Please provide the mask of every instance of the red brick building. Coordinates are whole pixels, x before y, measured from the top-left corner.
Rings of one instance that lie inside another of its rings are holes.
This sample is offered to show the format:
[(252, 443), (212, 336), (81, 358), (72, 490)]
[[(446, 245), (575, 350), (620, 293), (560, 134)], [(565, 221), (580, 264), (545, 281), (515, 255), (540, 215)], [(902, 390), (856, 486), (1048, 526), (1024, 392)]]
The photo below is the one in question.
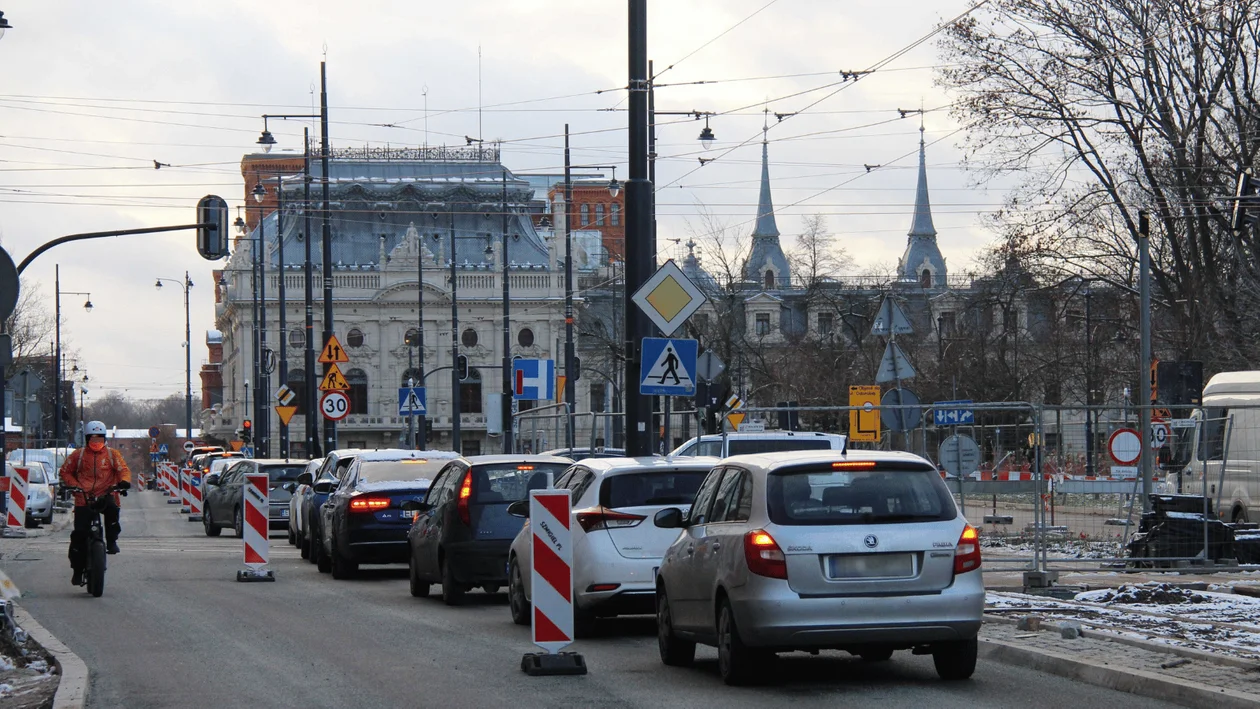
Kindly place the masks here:
[[(625, 197), (624, 190), (614, 197), (609, 194), (608, 182), (602, 181), (573, 182), (572, 190), (573, 204), (569, 212), (572, 220), (570, 228), (574, 230), (596, 230), (602, 234), (602, 242), (610, 257), (620, 260), (624, 259), (625, 247), (625, 234), (624, 217)], [(553, 186), (548, 196), (552, 205), (563, 204), (564, 188), (562, 183)]]

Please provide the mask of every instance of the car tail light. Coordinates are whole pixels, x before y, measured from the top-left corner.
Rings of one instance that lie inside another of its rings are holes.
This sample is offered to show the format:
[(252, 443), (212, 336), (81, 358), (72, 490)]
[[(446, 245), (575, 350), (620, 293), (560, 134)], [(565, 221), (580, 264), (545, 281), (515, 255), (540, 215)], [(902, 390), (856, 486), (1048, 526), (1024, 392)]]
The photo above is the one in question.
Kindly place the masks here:
[(621, 586), (617, 583), (612, 583), (610, 584), (594, 584), (588, 587), (588, 592), (606, 592), (615, 590)]
[(390, 498), (360, 497), (351, 500), (349, 507), (350, 511), (355, 512), (376, 512), (388, 508), (391, 503)]
[(467, 525), (470, 524), (470, 513), (469, 508), (471, 495), (472, 481), (471, 469), (465, 475), (460, 488), (457, 503), (457, 512), (462, 522)]
[(746, 533), (744, 537), (744, 551), (747, 565), (751, 573), (771, 578), (787, 579), (787, 571), (785, 555), (775, 540), (768, 532), (758, 529)]
[(836, 470), (874, 470), (876, 467), (876, 461), (841, 461), (839, 462), (833, 462), (831, 467)]
[(587, 533), (600, 529), (609, 529), (628, 528), (637, 526), (646, 518), (645, 516), (619, 512), (600, 506), (573, 512), (577, 522)]
[(978, 569), (981, 565), (981, 557), (978, 530), (970, 525), (966, 525), (961, 535), (957, 545), (954, 560), (954, 574), (961, 574)]

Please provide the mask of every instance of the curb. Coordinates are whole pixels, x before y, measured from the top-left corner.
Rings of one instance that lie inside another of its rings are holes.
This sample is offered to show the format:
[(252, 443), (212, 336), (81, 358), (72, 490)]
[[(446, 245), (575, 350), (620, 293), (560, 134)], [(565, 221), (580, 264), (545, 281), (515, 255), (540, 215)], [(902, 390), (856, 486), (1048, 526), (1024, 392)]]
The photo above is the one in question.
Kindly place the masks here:
[(1160, 699), (1200, 709), (1253, 709), (1260, 704), (1260, 696), (1225, 688), (1212, 688), (1134, 668), (1120, 668), (1087, 664), (1071, 657), (1047, 650), (1031, 650), (1021, 646), (1001, 641), (981, 638), (979, 644), (979, 656), (985, 659), (1044, 672), (1106, 688), (1146, 697)]
[(26, 610), (14, 604), (16, 622), (36, 642), (54, 657), (60, 674), (60, 680), (53, 700), (52, 709), (82, 709), (86, 704), (90, 675), (87, 667), (81, 659), (37, 622)]

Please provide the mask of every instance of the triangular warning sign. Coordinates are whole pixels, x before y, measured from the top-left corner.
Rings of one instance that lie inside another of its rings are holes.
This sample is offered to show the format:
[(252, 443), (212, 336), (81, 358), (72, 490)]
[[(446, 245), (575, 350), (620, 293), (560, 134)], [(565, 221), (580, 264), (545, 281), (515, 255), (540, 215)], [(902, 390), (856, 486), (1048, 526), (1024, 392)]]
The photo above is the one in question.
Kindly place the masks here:
[(651, 368), (643, 377), (642, 384), (656, 386), (664, 386), (685, 388), (689, 390), (694, 388), (694, 379), (691, 373), (687, 372), (682, 360), (671, 341), (667, 341)]
[(414, 388), (409, 390), (406, 400), (400, 408), (405, 411), (409, 411), (414, 415), (424, 415), (427, 409)]
[(288, 426), (292, 418), (295, 414), (297, 410), (297, 406), (278, 406), (280, 405), (274, 407), (277, 414), (282, 424)]
[(318, 358), (318, 363), (331, 364), (347, 363), (350, 361), (341, 344), (334, 333), (329, 339)]
[(913, 334), (913, 328), (900, 306), (893, 298), (886, 296), (881, 305), (872, 326), (871, 334), (878, 336)]
[(323, 378), (319, 387), (321, 391), (344, 391), (350, 388), (348, 383), (336, 363), (330, 366), (329, 370)]
[(881, 383), (911, 379), (915, 377), (916, 373), (905, 354), (895, 342), (888, 341), (875, 378), (876, 382)]

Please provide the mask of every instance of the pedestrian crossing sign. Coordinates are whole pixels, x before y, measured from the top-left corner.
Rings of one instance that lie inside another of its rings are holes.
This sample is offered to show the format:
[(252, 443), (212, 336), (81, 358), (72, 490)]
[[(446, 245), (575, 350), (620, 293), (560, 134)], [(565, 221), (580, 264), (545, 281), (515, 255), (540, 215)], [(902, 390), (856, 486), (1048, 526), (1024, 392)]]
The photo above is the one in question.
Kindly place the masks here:
[(402, 387), (398, 389), (399, 403), (398, 416), (413, 416), (426, 415), (427, 411), (426, 406), (426, 391), (425, 387)]
[(690, 396), (695, 394), (695, 376), (698, 351), (698, 341), (693, 339), (655, 338), (645, 338), (642, 345), (641, 360), (640, 395)]

